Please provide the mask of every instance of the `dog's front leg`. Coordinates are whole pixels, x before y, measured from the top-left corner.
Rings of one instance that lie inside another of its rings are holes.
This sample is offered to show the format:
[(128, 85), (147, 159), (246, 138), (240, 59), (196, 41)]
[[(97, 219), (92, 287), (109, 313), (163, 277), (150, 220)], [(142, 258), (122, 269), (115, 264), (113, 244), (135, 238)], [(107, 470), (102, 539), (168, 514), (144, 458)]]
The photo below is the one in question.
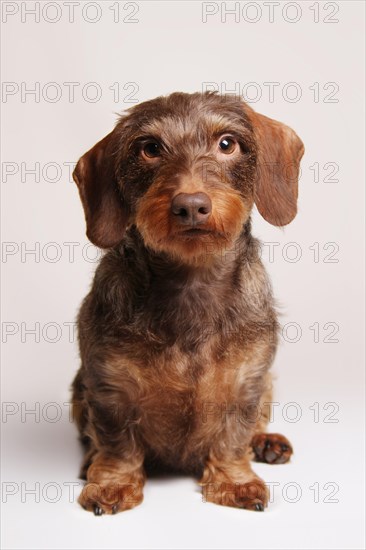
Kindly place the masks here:
[(204, 501), (212, 502), (217, 504), (257, 511), (263, 511), (267, 504), (268, 498), (268, 491), (264, 482), (255, 474), (251, 468), (249, 459), (245, 456), (238, 458), (233, 456), (224, 458), (222, 457), (218, 458), (212, 451), (206, 464), (203, 476), (200, 483), (202, 487)]
[[(204, 471), (201, 482), (204, 500), (222, 505), (257, 511), (263, 511), (268, 501), (268, 492), (265, 483), (252, 470), (250, 461), (252, 453), (251, 441), (257, 427), (260, 410), (260, 397), (263, 392), (265, 375), (255, 368), (248, 368), (244, 364), (241, 375), (239, 370), (220, 369), (221, 383), (214, 386), (215, 392), (211, 398), (216, 405), (212, 408), (213, 413), (205, 419), (204, 427), (211, 436), (210, 450), (206, 459)], [(243, 380), (241, 385), (236, 381)]]
[(145, 475), (142, 468), (142, 462), (136, 458), (133, 463), (124, 461), (119, 458), (111, 456), (102, 452), (100, 452), (95, 455), (94, 459), (87, 472), (87, 482), (83, 489), (78, 501), (86, 510), (93, 511), (95, 515), (101, 515), (105, 513), (114, 514), (118, 512), (130, 509), (141, 503), (143, 499), (143, 488), (145, 479)]
[(143, 468), (144, 454), (141, 446), (138, 441), (136, 413), (125, 395), (120, 395), (116, 392), (108, 392), (108, 396), (95, 394), (89, 402), (89, 407), (88, 411), (89, 421), (86, 431), (90, 438), (95, 451), (92, 457), (92, 461), (87, 470), (86, 475), (87, 482), (83, 489), (79, 498), (79, 502), (86, 510), (93, 511), (95, 515), (111, 514), (130, 509), (141, 503), (143, 499), (143, 488), (145, 480), (145, 474)]

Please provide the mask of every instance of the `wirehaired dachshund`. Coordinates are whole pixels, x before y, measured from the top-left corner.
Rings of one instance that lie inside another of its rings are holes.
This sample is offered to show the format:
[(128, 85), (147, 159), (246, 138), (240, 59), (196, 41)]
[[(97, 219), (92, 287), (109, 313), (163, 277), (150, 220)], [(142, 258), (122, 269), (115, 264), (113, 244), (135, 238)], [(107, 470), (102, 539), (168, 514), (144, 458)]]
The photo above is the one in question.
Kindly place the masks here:
[(157, 471), (180, 472), (198, 477), (204, 501), (262, 512), (269, 501), (266, 485), (252, 470), (250, 460), (278, 464), (289, 461), (293, 447), (283, 435), (265, 433), (271, 401), (271, 378), (269, 370), (276, 351), (278, 326), (271, 287), (262, 264), (258, 241), (252, 237), (250, 216), (253, 204), (267, 221), (276, 226), (286, 225), (296, 216), (299, 166), (305, 147), (294, 131), (285, 125), (255, 112), (239, 98), (211, 93), (175, 93), (136, 105), (120, 118), (114, 130), (81, 157), (73, 173), (85, 213), (88, 239), (105, 251), (78, 317), (81, 366), (73, 382), (73, 413), (85, 451), (81, 475), (87, 481), (79, 498), (80, 505), (98, 515), (113, 514), (141, 504), (146, 473)]

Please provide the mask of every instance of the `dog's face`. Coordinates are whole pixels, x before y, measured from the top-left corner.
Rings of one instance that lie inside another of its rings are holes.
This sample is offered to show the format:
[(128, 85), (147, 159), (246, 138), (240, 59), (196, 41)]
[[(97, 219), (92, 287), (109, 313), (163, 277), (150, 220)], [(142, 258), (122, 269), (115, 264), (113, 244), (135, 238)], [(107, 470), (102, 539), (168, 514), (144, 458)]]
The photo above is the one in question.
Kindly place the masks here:
[(97, 246), (108, 248), (122, 241), (127, 225), (135, 225), (147, 246), (157, 252), (164, 252), (189, 263), (219, 252), (235, 242), (250, 214), (254, 201), (265, 219), (275, 225), (284, 225), (290, 222), (296, 214), (297, 184), (300, 160), (304, 151), (302, 142), (290, 128), (256, 113), (239, 99), (210, 93), (202, 94), (176, 93), (137, 105), (120, 119), (115, 129), (81, 158), (74, 171), (74, 179), (78, 185), (86, 216), (88, 238)]

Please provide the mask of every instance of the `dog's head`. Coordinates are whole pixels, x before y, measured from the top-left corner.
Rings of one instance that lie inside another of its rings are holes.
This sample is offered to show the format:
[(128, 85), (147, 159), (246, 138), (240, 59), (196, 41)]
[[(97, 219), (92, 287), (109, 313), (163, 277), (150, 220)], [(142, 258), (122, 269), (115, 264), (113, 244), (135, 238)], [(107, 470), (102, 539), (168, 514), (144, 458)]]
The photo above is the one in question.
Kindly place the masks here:
[(263, 217), (269, 222), (278, 226), (288, 224), (297, 213), (297, 186), (300, 161), (304, 150), (303, 144), (293, 130), (283, 124), (256, 113), (240, 99), (211, 93), (199, 94), (174, 93), (168, 96), (145, 102), (132, 108), (121, 118), (113, 131), (99, 142), (78, 161), (73, 176), (78, 186), (85, 213), (88, 237), (96, 245), (102, 248), (112, 247), (122, 241), (127, 227), (134, 224), (147, 246), (157, 252), (164, 252), (188, 262), (210, 253), (215, 253), (235, 242), (249, 216), (254, 202)]

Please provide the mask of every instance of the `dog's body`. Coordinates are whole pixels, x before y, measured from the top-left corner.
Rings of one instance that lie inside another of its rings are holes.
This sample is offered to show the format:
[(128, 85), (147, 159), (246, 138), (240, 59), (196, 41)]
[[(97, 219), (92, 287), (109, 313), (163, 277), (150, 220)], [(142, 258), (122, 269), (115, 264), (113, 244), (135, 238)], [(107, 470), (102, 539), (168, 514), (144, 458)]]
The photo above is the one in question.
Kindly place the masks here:
[(84, 302), (79, 315), (79, 334), (82, 365), (73, 384), (74, 414), (87, 450), (82, 473), (88, 481), (80, 497), (80, 504), (98, 514), (126, 510), (141, 502), (146, 468), (156, 466), (199, 475), (207, 501), (262, 511), (268, 499), (264, 483), (251, 471), (250, 458), (272, 463), (287, 462), (292, 452), (289, 442), (278, 434), (264, 434), (271, 394), (270, 368), (276, 349), (277, 320), (270, 286), (259, 257), (258, 246), (250, 231), (250, 213), (254, 200), (263, 217), (278, 226), (289, 222), (296, 213), (297, 177), (303, 146), (296, 134), (286, 126), (256, 114), (239, 100), (210, 94), (175, 94), (137, 106), (119, 122), (114, 131), (81, 158), (74, 172), (85, 210), (89, 239), (108, 250), (97, 269), (92, 289)]

